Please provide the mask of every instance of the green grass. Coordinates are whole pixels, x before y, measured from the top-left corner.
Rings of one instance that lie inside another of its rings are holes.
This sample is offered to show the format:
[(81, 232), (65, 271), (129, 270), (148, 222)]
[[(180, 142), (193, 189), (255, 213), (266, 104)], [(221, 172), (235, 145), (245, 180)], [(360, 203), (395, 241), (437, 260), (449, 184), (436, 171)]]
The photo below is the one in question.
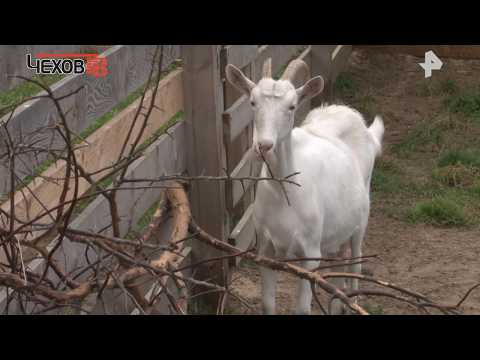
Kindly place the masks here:
[(385, 315), (385, 313), (383, 307), (380, 305), (375, 305), (373, 304), (367, 303), (363, 305), (363, 308), (371, 315)]
[(469, 187), (475, 184), (478, 178), (480, 179), (478, 176), (479, 172), (475, 168), (468, 167), (461, 165), (451, 165), (438, 168), (434, 169), (432, 174), (432, 178), (437, 181), (446, 186), (451, 187), (458, 187), (460, 188)]
[(465, 150), (449, 150), (443, 153), (438, 161), (438, 167), (454, 166), (458, 165), (462, 165), (466, 167), (472, 167), (480, 169), (480, 150), (474, 149), (467, 149)]
[[(480, 87), (461, 87), (455, 78), (442, 79), (435, 77), (415, 83), (415, 94), (405, 93), (410, 96), (428, 97), (435, 107), (421, 121), (417, 121), (401, 139), (390, 146), (385, 146), (383, 156), (377, 159), (372, 177), (371, 188), (376, 209), (383, 214), (399, 221), (431, 224), (435, 226), (465, 226), (480, 225), (480, 148), (478, 144), (478, 129), (480, 117)], [(357, 78), (355, 72), (345, 72), (339, 75), (335, 84), (335, 95), (346, 103), (359, 111), (368, 119), (379, 113), (385, 113), (385, 108), (370, 85)]]
[(460, 202), (458, 198), (451, 196), (439, 196), (429, 200), (420, 202), (415, 205), (408, 215), (409, 220), (414, 223), (424, 223), (433, 225), (448, 226), (463, 226), (468, 224), (468, 220), (463, 206)]
[(359, 86), (350, 73), (345, 72), (340, 74), (339, 74), (335, 82), (334, 87), (334, 92), (342, 98), (347, 99), (352, 99), (359, 90)]
[(378, 192), (390, 194), (394, 193), (399, 191), (399, 190), (403, 185), (399, 176), (391, 173), (380, 168), (375, 168), (372, 177), (371, 183), (371, 187), (373, 192)]
[(466, 115), (471, 118), (475, 120), (480, 120), (480, 88), (473, 89), (467, 90), (460, 94), (451, 97), (446, 99), (444, 103), (449, 112), (456, 114), (460, 113)]
[[(13, 89), (0, 93), (0, 118), (12, 110), (12, 106), (20, 102), (41, 92), (42, 88), (37, 85), (27, 81), (24, 81)], [(50, 86), (55, 83), (61, 80), (65, 75), (52, 74), (54, 75), (35, 75), (32, 79), (40, 82), (47, 86)]]
[(407, 158), (413, 154), (411, 153), (417, 152), (428, 147), (439, 147), (442, 143), (444, 139), (444, 131), (433, 119), (428, 121), (423, 121), (415, 126), (415, 128), (399, 143), (392, 146), (392, 151), (401, 157)]
[[(480, 197), (480, 182), (478, 183), (477, 183), (472, 187), (469, 189), (469, 193), (474, 197)], [(478, 202), (478, 199), (477, 200)]]
[[(480, 152), (476, 150), (457, 150), (446, 150), (437, 160), (431, 171), (431, 182), (427, 183), (425, 187), (428, 191), (418, 195), (414, 199), (417, 203), (408, 211), (407, 219), (414, 223), (423, 223), (440, 226), (468, 226), (480, 223)], [(419, 201), (416, 198), (424, 198), (431, 197), (427, 200)]]
[(448, 79), (445, 80), (440, 83), (440, 85), (439, 90), (441, 94), (446, 95), (453, 95), (457, 93), (458, 93), (459, 89), (454, 80)]
[(419, 82), (416, 87), (416, 95), (420, 97), (445, 96), (450, 96), (458, 93), (459, 91), (457, 84), (451, 79), (446, 79), (439, 81), (435, 80), (431, 78)]
[(352, 106), (358, 111), (366, 118), (364, 119), (373, 119), (373, 118), (377, 113), (377, 105), (374, 97), (368, 94), (360, 96), (354, 100), (351, 101)]

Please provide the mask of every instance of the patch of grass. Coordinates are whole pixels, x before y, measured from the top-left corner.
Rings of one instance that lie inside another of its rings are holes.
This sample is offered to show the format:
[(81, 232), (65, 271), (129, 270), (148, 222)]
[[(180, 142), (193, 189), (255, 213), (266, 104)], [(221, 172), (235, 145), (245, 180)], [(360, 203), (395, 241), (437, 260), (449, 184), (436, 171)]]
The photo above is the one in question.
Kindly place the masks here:
[[(27, 81), (25, 81), (10, 90), (6, 91), (0, 93), (0, 118), (12, 110), (12, 106), (20, 102), (41, 92), (42, 88), (37, 85)], [(47, 86), (50, 86), (64, 78), (64, 75), (53, 74), (51, 75), (37, 75), (31, 78), (40, 82)]]
[(463, 116), (456, 116), (450, 113), (441, 113), (434, 121), (434, 126), (441, 131), (448, 131), (450, 132), (455, 131), (463, 133), (466, 131), (469, 131), (470, 124), (470, 120)]
[(359, 89), (359, 85), (357, 83), (353, 78), (351, 73), (346, 72), (339, 74), (335, 82), (334, 86), (334, 90), (339, 96), (343, 98), (350, 99), (354, 98)]
[(369, 314), (374, 315), (385, 315), (385, 313), (383, 307), (380, 305), (376, 305), (368, 303), (367, 303), (363, 305), (363, 307)]
[(379, 158), (376, 162), (372, 177), (371, 186), (372, 192), (379, 194), (385, 195), (389, 202), (396, 204), (393, 213), (398, 213), (402, 206), (397, 202), (402, 202), (406, 199), (410, 199), (432, 197), (442, 193), (442, 188), (436, 183), (432, 181), (428, 176), (424, 176), (412, 178), (408, 171), (401, 167), (399, 162), (392, 159), (387, 159)]
[(386, 193), (390, 194), (398, 191), (402, 186), (401, 180), (398, 175), (386, 171), (380, 168), (376, 168), (373, 173), (371, 183), (371, 187), (373, 192), (379, 192)]
[(433, 121), (424, 121), (420, 123), (407, 135), (403, 141), (392, 146), (392, 151), (402, 157), (409, 157), (410, 154), (428, 146), (436, 148), (440, 146), (444, 138), (444, 133), (443, 129), (439, 127), (437, 123)]
[(405, 187), (406, 192), (408, 192), (409, 197), (415, 200), (418, 199), (431, 198), (443, 195), (445, 190), (443, 186), (437, 182), (433, 181), (428, 177), (422, 178), (417, 178), (411, 179)]
[(375, 100), (373, 96), (366, 94), (368, 95), (361, 96), (352, 101), (352, 106), (358, 111), (362, 114), (363, 114), (365, 118), (373, 118), (376, 113), (376, 104)]
[(460, 94), (449, 98), (445, 100), (445, 105), (448, 110), (452, 113), (459, 113), (464, 114), (476, 120), (480, 120), (480, 90), (479, 88), (470, 90), (464, 92)]
[(480, 151), (475, 149), (469, 149), (465, 150), (450, 150), (442, 154), (438, 162), (438, 167), (455, 166), (462, 165), (465, 167), (472, 167), (480, 169)]
[(248, 259), (245, 258), (240, 261), (239, 266), (241, 268), (245, 268), (254, 269), (258, 268), (258, 265), (254, 262), (252, 260)]
[(444, 96), (452, 95), (457, 94), (459, 90), (454, 80), (450, 79), (445, 79), (440, 81), (436, 81), (432, 79), (426, 79), (416, 84), (416, 95), (419, 97)]
[(217, 310), (216, 306), (205, 303), (203, 296), (198, 296), (188, 300), (188, 314), (191, 315), (215, 315), (217, 314)]
[(480, 197), (480, 182), (479, 180), (474, 186), (469, 189), (469, 193), (474, 196), (479, 197)]
[(460, 203), (459, 199), (452, 196), (439, 196), (429, 200), (417, 203), (407, 216), (409, 220), (414, 223), (424, 223), (433, 225), (450, 226), (463, 226), (468, 224), (467, 216), (465, 213), (464, 206)]
[(399, 175), (404, 173), (403, 172), (403, 171), (396, 161), (395, 161), (391, 158), (383, 157), (381, 157), (376, 159), (375, 163), (375, 167), (376, 169), (380, 169), (387, 172)]
[(454, 80), (450, 79), (447, 79), (440, 82), (439, 89), (440, 93), (444, 95), (453, 95), (457, 93), (458, 93), (459, 89), (457, 85)]
[(465, 166), (461, 164), (454, 165), (449, 165), (434, 169), (432, 174), (432, 178), (437, 181), (444, 185), (451, 187), (467, 187), (471, 186), (475, 183), (477, 176), (478, 171), (474, 168)]
[(432, 85), (431, 81), (425, 80), (423, 81), (421, 81), (416, 84), (416, 88), (415, 90), (416, 96), (421, 97), (425, 97), (432, 96)]

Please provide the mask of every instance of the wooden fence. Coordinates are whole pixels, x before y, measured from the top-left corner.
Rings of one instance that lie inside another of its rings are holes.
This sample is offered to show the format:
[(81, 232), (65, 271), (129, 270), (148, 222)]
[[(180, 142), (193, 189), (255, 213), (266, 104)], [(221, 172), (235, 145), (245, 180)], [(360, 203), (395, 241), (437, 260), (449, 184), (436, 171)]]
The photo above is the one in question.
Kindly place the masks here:
[[(278, 74), (293, 58), (300, 57), (311, 66), (312, 76), (323, 75), (329, 89), (349, 56), (351, 45), (186, 45), (168, 47), (165, 66), (181, 55), (183, 67), (172, 71), (161, 80), (155, 101), (156, 105), (142, 140), (146, 140), (171, 119), (183, 111), (182, 119), (164, 135), (150, 145), (141, 157), (130, 166), (126, 175), (128, 179), (151, 178), (169, 174), (178, 174), (222, 176), (227, 171), (232, 177), (257, 175), (259, 168), (244, 156), (251, 144), (253, 127), (248, 101), (225, 81), (225, 67), (229, 62), (240, 68), (256, 82), (260, 79), (263, 62), (271, 57), (273, 74)], [(151, 61), (152, 46), (119, 46), (110, 47), (106, 52), (110, 75), (105, 79), (95, 79), (77, 75), (63, 79), (52, 87), (55, 94), (65, 94), (83, 84), (86, 88), (63, 106), (73, 107), (68, 120), (75, 132), (80, 132), (110, 110), (146, 81)], [(247, 248), (255, 237), (251, 218), (254, 189), (251, 183), (245, 183), (244, 189), (238, 182), (193, 182), (189, 191), (192, 213), (199, 225), (212, 234), (241, 248)], [(77, 157), (84, 168), (89, 172), (107, 166), (119, 157), (121, 144), (139, 103), (138, 99), (85, 139), (86, 146), (80, 149)], [(58, 203), (58, 193), (63, 185), (44, 179), (62, 177), (65, 165), (59, 160), (28, 185), (29, 191), (18, 191), (15, 195), (15, 214), (19, 218), (27, 221), (42, 211), (41, 203), (50, 207)], [(9, 122), (9, 129), (14, 136), (41, 136), (40, 141), (54, 143), (53, 132), (42, 131), (55, 117), (52, 105), (44, 99), (37, 99), (22, 107)], [(122, 237), (133, 228), (145, 212), (161, 198), (162, 191), (157, 188), (118, 191), (118, 201), (121, 220), (120, 232)], [(105, 197), (97, 197), (75, 219), (72, 228), (109, 234), (109, 207)], [(90, 299), (89, 307), (95, 313), (129, 314), (135, 311), (135, 305), (120, 291), (111, 291), (101, 305)], [(75, 273), (75, 269), (85, 264), (84, 247), (70, 241), (63, 241), (61, 249), (55, 252), (55, 258), (65, 271)], [(185, 249), (186, 261), (194, 262), (216, 255), (211, 249), (193, 242), (191, 254), (189, 248)], [(25, 178), (43, 160), (26, 157), (18, 175)], [(220, 261), (214, 270), (217, 283), (222, 283), (228, 273), (229, 263)], [(43, 260), (27, 256), (29, 270), (40, 273), (45, 265)], [(6, 311), (9, 288), (0, 290), (0, 311)], [(302, 120), (311, 106), (306, 103), (297, 113), (297, 123)], [(156, 290), (148, 282), (143, 288), (145, 296), (152, 296)], [(0, 178), (4, 177), (3, 188), (0, 183), (0, 194), (8, 190), (8, 182), (2, 168)], [(88, 182), (80, 182), (78, 196), (90, 190)], [(204, 269), (200, 268), (196, 276), (212, 276), (212, 268)], [(17, 303), (8, 303), (9, 313), (21, 313)], [(60, 281), (51, 270), (47, 277), (56, 283)], [(9, 213), (9, 201), (0, 206)], [(161, 227), (168, 234), (169, 220)], [(0, 214), (0, 226), (5, 226), (5, 221)], [(318, 104), (321, 99), (312, 99), (312, 104)], [(56, 238), (48, 246), (53, 248)], [(160, 311), (167, 312), (166, 304)], [(146, 98), (153, 96), (150, 90)], [(96, 257), (92, 251), (91, 260)]]
[[(62, 106), (68, 110), (67, 119), (73, 133), (79, 134), (108, 112), (129, 95), (146, 82), (150, 70), (154, 47), (148, 45), (140, 46), (129, 46), (117, 45), (107, 49), (102, 55), (106, 57), (108, 65), (108, 71), (113, 75), (102, 78), (80, 75), (71, 75), (63, 79), (52, 86), (53, 93), (57, 97), (67, 94), (83, 86), (83, 90), (63, 101)], [(23, 104), (15, 113), (8, 123), (8, 129), (15, 142), (30, 142), (35, 141), (39, 147), (48, 145), (53, 148), (64, 143), (52, 126), (58, 121), (58, 115), (53, 102), (47, 98), (39, 98)], [(32, 175), (34, 169), (45, 160), (46, 155), (29, 153), (19, 156), (17, 175), (23, 179), (27, 176)], [(4, 164), (0, 162), (0, 199), (9, 187), (9, 176)], [(164, 63), (165, 68), (179, 57), (179, 46), (168, 46), (165, 51)], [(19, 50), (14, 51), (21, 66), (25, 67), (25, 54), (18, 56)], [(0, 153), (4, 152), (4, 144), (0, 141)], [(8, 113), (0, 121), (5, 123), (9, 117)], [(24, 46), (23, 51), (32, 51)], [(4, 52), (9, 49), (0, 48)]]

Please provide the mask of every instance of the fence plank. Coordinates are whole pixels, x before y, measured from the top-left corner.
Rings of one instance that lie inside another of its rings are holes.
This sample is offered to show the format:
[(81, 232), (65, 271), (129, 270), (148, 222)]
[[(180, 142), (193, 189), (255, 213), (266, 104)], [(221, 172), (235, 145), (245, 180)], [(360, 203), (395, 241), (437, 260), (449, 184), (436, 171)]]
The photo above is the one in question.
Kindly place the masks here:
[[(227, 172), (231, 173), (234, 168), (241, 160), (244, 154), (251, 146), (253, 129), (253, 123), (251, 122), (238, 135), (233, 141), (224, 137), (226, 146), (227, 162)], [(225, 59), (223, 64), (232, 63), (238, 65), (247, 77), (253, 80), (254, 76), (255, 59), (258, 53), (258, 45), (233, 45), (232, 48), (238, 52), (241, 50), (249, 52), (247, 60), (244, 56), (241, 60), (229, 59)], [(224, 80), (224, 105), (226, 109), (231, 107), (243, 94), (227, 81)], [(231, 227), (234, 225), (237, 218), (239, 219), (245, 210), (244, 203), (233, 209), (227, 205)], [(231, 195), (232, 188), (232, 183), (226, 183), (227, 196)], [(229, 122), (224, 120), (224, 134), (228, 134), (228, 130)], [(248, 196), (244, 196), (244, 202), (248, 202)], [(230, 203), (232, 201), (226, 200)]]
[(313, 77), (320, 75), (324, 78), (325, 83), (325, 87), (324, 91), (321, 95), (317, 96), (311, 100), (312, 107), (317, 107), (321, 105), (324, 100), (328, 99), (331, 95), (333, 87), (332, 82), (331, 84), (330, 79), (332, 64), (332, 58), (331, 56), (337, 45), (311, 45), (312, 49), (311, 54), (312, 58), (311, 73)]
[(250, 123), (253, 119), (253, 113), (250, 106), (247, 96), (243, 95), (228, 109), (224, 112), (223, 116), (223, 120), (226, 125), (226, 130), (227, 134), (226, 141), (232, 142), (235, 141)]
[[(125, 137), (128, 131), (139, 103), (140, 98), (124, 110), (108, 123), (88, 137), (85, 142), (89, 145), (78, 150), (76, 155), (78, 163), (88, 172), (96, 171), (112, 164), (118, 157)], [(163, 124), (183, 108), (182, 85), (182, 70), (176, 70), (161, 80), (155, 103), (158, 108), (152, 111), (148, 124), (140, 141), (140, 144), (147, 139)], [(48, 181), (43, 178), (37, 178), (27, 185), (35, 197), (29, 192), (17, 191), (15, 195), (15, 210), (17, 218), (27, 221), (44, 211), (42, 204), (50, 208), (57, 204), (59, 191), (63, 188), (63, 181), (54, 182)], [(66, 162), (59, 161), (41, 174), (48, 178), (63, 179), (66, 171)], [(82, 178), (79, 182), (78, 196), (82, 195), (89, 189), (90, 184)], [(141, 126), (141, 121), (138, 121), (132, 133), (130, 143), (132, 143)], [(9, 202), (5, 202), (0, 208), (9, 214)], [(73, 196), (73, 185), (67, 195), (67, 200)], [(147, 104), (152, 95), (152, 91), (148, 91), (146, 98)], [(98, 173), (92, 177), (98, 180), (104, 173)], [(0, 219), (6, 221), (2, 213)]]
[[(223, 174), (226, 167), (226, 156), (223, 141), (223, 134), (222, 113), (224, 109), (223, 90), (221, 76), (220, 45), (189, 45), (182, 47), (182, 56), (184, 63), (184, 82), (185, 118), (187, 123), (188, 155), (188, 171), (191, 176), (202, 175), (218, 176)], [(211, 234), (220, 239), (226, 239), (228, 235), (228, 227), (225, 206), (225, 186), (223, 182), (206, 181), (193, 183), (190, 189), (192, 215), (201, 227)], [(200, 278), (211, 278), (212, 274), (216, 275), (215, 282), (223, 284), (227, 266), (227, 261), (213, 264), (214, 270), (209, 266), (202, 266), (199, 270), (198, 274)], [(202, 244), (196, 242), (192, 250), (192, 261), (195, 262), (221, 254)], [(218, 300), (218, 293), (204, 299), (206, 306), (214, 306)]]
[[(248, 150), (244, 155), (242, 159), (232, 172), (230, 177), (239, 177), (258, 176), (260, 172), (262, 164), (260, 161), (256, 161), (251, 158), (252, 156)], [(232, 181), (230, 190), (228, 194), (227, 206), (230, 210), (233, 209), (248, 191), (254, 182), (254, 181), (245, 180), (243, 183), (239, 181)]]
[[(181, 121), (169, 130), (170, 135), (163, 135), (146, 149), (144, 155), (133, 163), (127, 172), (126, 179), (145, 178), (157, 177), (166, 174), (178, 174), (186, 171), (186, 152), (185, 123)], [(142, 189), (119, 190), (117, 201), (122, 222), (120, 228), (122, 237), (128, 232), (133, 224), (137, 223), (147, 209), (151, 207), (160, 196), (162, 190), (153, 188), (148, 190)], [(103, 197), (99, 196), (71, 223), (70, 228), (87, 231), (98, 232), (106, 228), (102, 233), (111, 234), (108, 226), (111, 222), (108, 201)], [(64, 270), (70, 271), (76, 268), (86, 265), (86, 261), (84, 251), (86, 246), (69, 241), (67, 237), (63, 242), (60, 249), (55, 253), (54, 258)], [(39, 273), (44, 269), (44, 262), (41, 258), (28, 263), (29, 270)], [(4, 311), (6, 304), (6, 288), (1, 288), (0, 293), (0, 311)], [(55, 282), (59, 281), (55, 274), (50, 270), (48, 275), (49, 279)], [(93, 261), (97, 255), (91, 250), (88, 257)], [(19, 313), (19, 309), (13, 304), (12, 313)], [(79, 278), (80, 282), (90, 274), (86, 273)], [(47, 249), (53, 248), (55, 240), (48, 245)], [(138, 188), (143, 183), (137, 183)], [(165, 237), (164, 241), (169, 240)]]
[(338, 45), (336, 49), (332, 52), (332, 67), (330, 79), (331, 83), (334, 84), (340, 72), (344, 69), (347, 64), (352, 51), (352, 45)]
[[(307, 100), (296, 110), (295, 117), (295, 126), (299, 126), (304, 120), (311, 109), (311, 101)], [(301, 60), (305, 61), (311, 72), (311, 66), (312, 62), (311, 55), (311, 47), (309, 46), (308, 48), (304, 50), (300, 56), (298, 58)], [(298, 88), (299, 87), (304, 85), (305, 84), (295, 83), (294, 82), (294, 86)]]
[[(250, 248), (252, 244), (255, 239), (255, 229), (253, 221), (253, 204), (248, 207), (241, 219), (233, 230), (229, 237), (229, 243), (235, 246), (244, 251)], [(236, 261), (236, 265), (238, 265), (241, 259), (237, 258)]]
[(235, 66), (239, 68), (243, 68), (250, 64), (253, 60), (254, 61), (258, 54), (258, 49), (257, 45), (227, 45), (225, 49), (226, 51), (227, 63)]

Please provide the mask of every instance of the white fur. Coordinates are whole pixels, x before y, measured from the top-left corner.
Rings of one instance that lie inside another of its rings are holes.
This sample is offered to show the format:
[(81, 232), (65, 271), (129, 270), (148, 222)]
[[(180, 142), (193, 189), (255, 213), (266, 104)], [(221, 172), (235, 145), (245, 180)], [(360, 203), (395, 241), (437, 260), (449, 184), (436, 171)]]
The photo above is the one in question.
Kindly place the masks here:
[[(262, 79), (256, 87), (247, 82), (255, 116), (253, 147), (257, 155), (264, 144), (274, 144), (264, 156), (276, 178), (280, 178), (299, 172), (292, 180), (298, 182), (302, 187), (284, 183), (284, 191), (277, 182), (258, 182), (253, 216), (258, 238), (259, 252), (264, 255), (278, 258), (293, 257), (315, 258), (335, 255), (346, 245), (350, 245), (353, 257), (362, 256), (362, 244), (368, 221), (370, 205), (370, 181), (375, 159), (380, 153), (384, 126), (380, 117), (376, 117), (371, 127), (367, 128), (361, 114), (346, 106), (334, 105), (321, 107), (311, 111), (301, 127), (293, 128), (294, 110), (288, 110), (292, 106), (297, 106), (298, 98), (303, 97), (302, 88), (296, 90), (289, 81), (275, 81), (271, 79)], [(262, 291), (264, 313), (275, 314), (276, 274), (271, 270), (262, 267)], [(296, 314), (307, 314), (311, 312), (312, 293), (308, 282), (300, 279), (297, 297)], [(318, 261), (303, 261), (302, 266), (311, 269), (318, 265)], [(333, 304), (332, 313), (340, 313), (341, 305), (337, 300)], [(270, 176), (267, 166), (263, 165), (261, 177)], [(360, 265), (352, 265), (350, 270), (357, 273), (361, 271)], [(341, 287), (345, 286), (343, 279), (336, 279), (335, 284)], [(351, 288), (358, 289), (358, 281), (351, 281)], [(243, 84), (247, 81), (237, 76)], [(285, 189), (290, 205), (285, 197)]]

